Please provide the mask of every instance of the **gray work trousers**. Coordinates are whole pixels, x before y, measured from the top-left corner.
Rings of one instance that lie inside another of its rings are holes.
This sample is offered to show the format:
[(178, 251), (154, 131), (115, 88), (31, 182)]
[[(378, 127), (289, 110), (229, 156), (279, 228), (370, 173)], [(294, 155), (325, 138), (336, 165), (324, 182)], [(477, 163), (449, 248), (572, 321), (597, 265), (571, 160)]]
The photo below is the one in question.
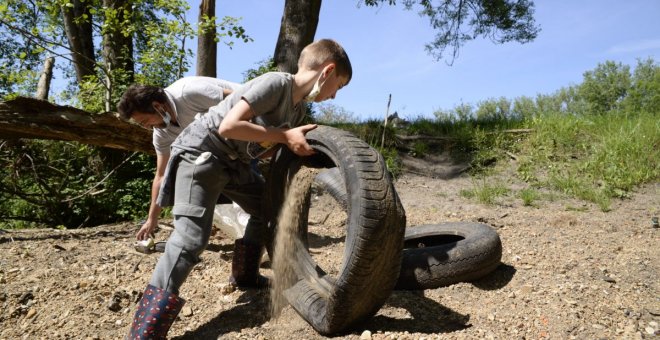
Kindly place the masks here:
[[(250, 243), (263, 245), (266, 234), (266, 226), (262, 217), (261, 206), (264, 184), (259, 176), (251, 176), (249, 181), (240, 184), (235, 181), (237, 168), (229, 165), (227, 161), (208, 153), (200, 155), (192, 152), (183, 152), (177, 165), (174, 187), (174, 204), (172, 210), (175, 228), (166, 244), (164, 253), (159, 259), (149, 284), (176, 294), (194, 266), (201, 261), (199, 257), (208, 244), (211, 233), (214, 209), (219, 196), (223, 193), (252, 216), (246, 227), (245, 240)], [(245, 165), (245, 171), (249, 171), (249, 166)]]

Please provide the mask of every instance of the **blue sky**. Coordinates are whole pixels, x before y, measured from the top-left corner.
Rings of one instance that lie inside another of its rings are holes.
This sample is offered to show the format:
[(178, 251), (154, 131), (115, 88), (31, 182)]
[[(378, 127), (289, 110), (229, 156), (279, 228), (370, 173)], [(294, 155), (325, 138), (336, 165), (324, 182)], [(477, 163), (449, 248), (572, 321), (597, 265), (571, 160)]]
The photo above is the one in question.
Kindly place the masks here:
[[(397, 111), (404, 118), (433, 117), (433, 112), (439, 109), (450, 109), (461, 103), (475, 104), (489, 98), (531, 96), (552, 93), (562, 87), (582, 82), (582, 74), (608, 59), (635, 67), (638, 58), (653, 58), (660, 63), (660, 0), (629, 0), (535, 1), (535, 17), (542, 30), (535, 41), (527, 44), (512, 43), (497, 45), (488, 40), (476, 40), (465, 44), (451, 67), (443, 61), (437, 61), (424, 50), (424, 44), (432, 40), (434, 33), (427, 21), (414, 11), (405, 11), (401, 5), (376, 8), (357, 5), (358, 1), (339, 1), (325, 0), (322, 6), (316, 38), (332, 38), (340, 42), (346, 49), (352, 62), (354, 73), (351, 83), (339, 93), (333, 103), (344, 108), (360, 118), (381, 118), (386, 111), (388, 94), (392, 94), (391, 112)], [(258, 62), (272, 56), (277, 38), (284, 5), (284, 0), (246, 0), (238, 1), (216, 0), (216, 15), (242, 17), (241, 24), (255, 41), (246, 44), (238, 41), (232, 50), (220, 44), (218, 54), (218, 77), (237, 82), (242, 80), (245, 70), (255, 67)], [(196, 21), (199, 1), (192, 1), (187, 19), (192, 22)]]

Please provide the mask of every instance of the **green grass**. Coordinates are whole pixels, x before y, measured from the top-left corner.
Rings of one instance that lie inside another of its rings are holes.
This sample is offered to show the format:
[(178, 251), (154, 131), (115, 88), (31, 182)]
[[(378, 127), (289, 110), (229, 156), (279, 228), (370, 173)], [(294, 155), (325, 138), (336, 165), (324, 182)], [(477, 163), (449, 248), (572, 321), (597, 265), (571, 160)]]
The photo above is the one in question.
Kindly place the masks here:
[(562, 114), (546, 115), (535, 120), (533, 127), (535, 132), (524, 144), (524, 158), (519, 169), (520, 176), (524, 180), (554, 189), (573, 197), (597, 204), (603, 212), (610, 210), (612, 198), (626, 198), (634, 188), (643, 183), (657, 181), (660, 176), (660, 121), (651, 113), (641, 113), (632, 115), (614, 114), (591, 116), (575, 116)]
[[(614, 111), (599, 115), (570, 114), (565, 112), (548, 110), (524, 119), (505, 118), (481, 120), (476, 118), (458, 119), (418, 119), (401, 128), (383, 130), (381, 122), (374, 121), (341, 127), (352, 131), (381, 151), (391, 172), (397, 177), (402, 171), (397, 151), (407, 148), (408, 152), (421, 157), (435, 150), (449, 150), (455, 159), (469, 159), (472, 174), (482, 178), (497, 171), (493, 164), (508, 162), (513, 154), (517, 159), (519, 178), (530, 184), (531, 188), (522, 190), (516, 193), (526, 206), (537, 206), (539, 201), (547, 199), (546, 195), (541, 195), (537, 189), (549, 189), (571, 198), (575, 198), (593, 203), (603, 211), (610, 211), (612, 200), (626, 198), (638, 186), (644, 183), (657, 181), (660, 175), (660, 122), (654, 113), (627, 113), (623, 111)], [(494, 204), (500, 196), (508, 194), (507, 189), (498, 184), (489, 184), (483, 181), (470, 189), (463, 190), (462, 195), (487, 204)], [(400, 134), (442, 137), (439, 145), (427, 145), (418, 140), (406, 146), (395, 137)], [(526, 129), (532, 132), (522, 134), (512, 133), (510, 129)]]
[(508, 194), (511, 191), (502, 184), (497, 182), (492, 184), (487, 182), (485, 178), (479, 182), (473, 182), (473, 188), (469, 189), (465, 189), (460, 191), (460, 195), (466, 198), (475, 199), (479, 202), (485, 204), (492, 205), (496, 204), (499, 198)]
[(523, 189), (518, 192), (518, 197), (523, 200), (523, 205), (526, 206), (537, 206), (536, 202), (541, 198), (539, 191), (533, 188), (525, 188), (527, 189)]
[[(610, 211), (613, 199), (627, 198), (638, 185), (660, 179), (660, 122), (653, 113), (641, 113), (627, 114), (621, 111), (615, 111), (600, 115), (584, 115), (555, 111), (545, 112), (526, 119), (515, 119), (509, 118), (481, 120), (477, 119), (445, 120), (417, 119), (404, 128), (383, 130), (381, 122), (374, 121), (342, 126), (356, 134), (381, 151), (391, 172), (397, 177), (402, 170), (397, 151), (406, 148), (395, 136), (400, 134), (442, 137), (441, 146), (432, 146), (416, 141), (407, 146), (408, 152), (421, 157), (435, 150), (449, 150), (455, 159), (468, 159), (471, 166), (471, 173), (481, 178), (497, 171), (493, 164), (508, 162), (512, 154), (518, 158), (518, 177), (529, 183), (533, 189), (525, 189), (516, 193), (526, 206), (537, 206), (539, 201), (547, 199), (546, 195), (541, 195), (537, 189), (543, 188), (553, 190), (563, 195), (593, 203), (603, 211)], [(461, 194), (486, 204), (494, 204), (498, 197), (509, 193), (502, 185), (483, 182), (465, 190)], [(511, 133), (511, 129), (528, 129), (532, 132), (523, 134)]]

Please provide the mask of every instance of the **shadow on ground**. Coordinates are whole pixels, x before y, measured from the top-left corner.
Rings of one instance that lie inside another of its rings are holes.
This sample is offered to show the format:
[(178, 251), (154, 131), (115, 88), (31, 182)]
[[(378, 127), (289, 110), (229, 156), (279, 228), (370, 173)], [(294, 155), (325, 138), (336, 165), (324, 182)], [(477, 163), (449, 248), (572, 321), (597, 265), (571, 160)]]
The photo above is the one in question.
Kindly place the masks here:
[(268, 290), (255, 291), (251, 290), (243, 293), (238, 300), (239, 304), (233, 308), (223, 311), (218, 315), (205, 324), (194, 330), (186, 332), (181, 336), (172, 339), (216, 339), (220, 336), (227, 333), (236, 332), (240, 333), (242, 329), (257, 327), (262, 325), (269, 320), (269, 294)]
[[(380, 314), (363, 324), (364, 329), (375, 329), (385, 332), (404, 332), (432, 334), (453, 332), (471, 327), (469, 322), (470, 316), (461, 314), (436, 302), (431, 299), (425, 297), (423, 291), (395, 291), (386, 302), (387, 307), (401, 308), (406, 310), (410, 316), (409, 318), (392, 317)], [(355, 334), (359, 335), (361, 331)]]

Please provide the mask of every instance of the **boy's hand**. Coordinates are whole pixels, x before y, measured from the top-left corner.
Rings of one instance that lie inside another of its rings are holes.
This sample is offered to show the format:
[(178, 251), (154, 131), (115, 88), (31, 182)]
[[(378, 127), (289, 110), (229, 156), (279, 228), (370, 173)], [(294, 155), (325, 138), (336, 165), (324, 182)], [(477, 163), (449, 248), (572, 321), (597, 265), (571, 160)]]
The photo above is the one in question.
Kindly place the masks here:
[(315, 153), (314, 149), (308, 144), (304, 134), (318, 127), (316, 124), (309, 124), (290, 129), (285, 131), (286, 141), (287, 147), (297, 155), (300, 156), (309, 156)]

